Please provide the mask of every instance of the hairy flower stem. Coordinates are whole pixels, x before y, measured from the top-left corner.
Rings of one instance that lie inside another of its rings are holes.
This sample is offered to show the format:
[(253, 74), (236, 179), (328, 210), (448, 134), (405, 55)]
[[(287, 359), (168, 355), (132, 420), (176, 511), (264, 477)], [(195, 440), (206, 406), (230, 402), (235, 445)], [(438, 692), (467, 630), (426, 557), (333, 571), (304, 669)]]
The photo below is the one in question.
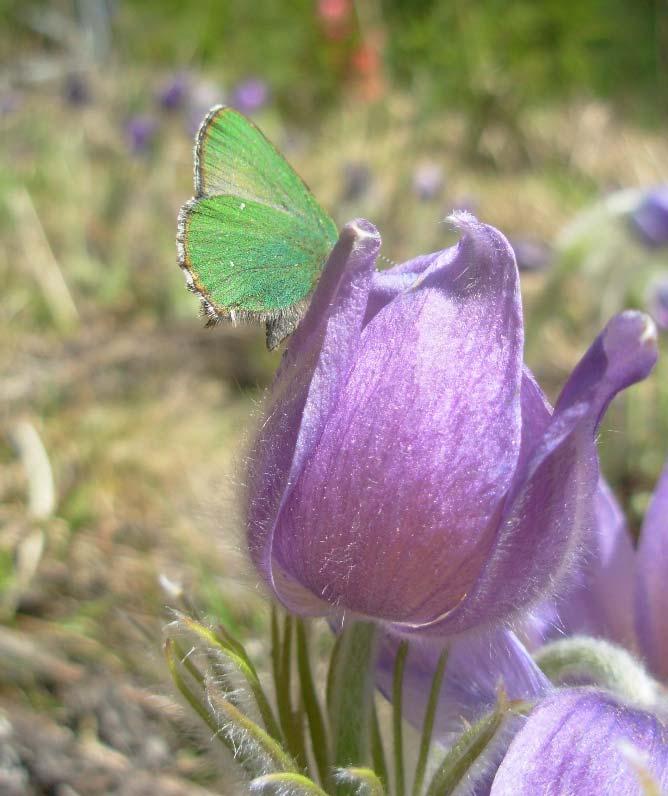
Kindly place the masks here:
[[(371, 622), (354, 622), (347, 626), (343, 631), (332, 680), (332, 723), (334, 746), (334, 762), (336, 766), (343, 767), (368, 764), (370, 752), (371, 722), (374, 694), (374, 678), (377, 643), (377, 627)], [(337, 794), (348, 794), (352, 792), (350, 783), (343, 782), (337, 788)]]
[(645, 670), (640, 662), (622, 648), (603, 640), (580, 636), (576, 636), (546, 645), (535, 654), (536, 661), (542, 670), (555, 684), (588, 683), (600, 686), (641, 707), (655, 707), (661, 699), (662, 688)]

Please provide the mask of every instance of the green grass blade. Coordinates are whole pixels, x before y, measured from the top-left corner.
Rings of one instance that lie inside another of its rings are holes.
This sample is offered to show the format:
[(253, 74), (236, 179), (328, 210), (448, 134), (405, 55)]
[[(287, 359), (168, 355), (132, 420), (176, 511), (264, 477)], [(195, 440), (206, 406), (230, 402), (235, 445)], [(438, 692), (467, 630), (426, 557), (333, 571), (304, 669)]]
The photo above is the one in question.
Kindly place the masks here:
[(374, 704), (371, 719), (371, 756), (374, 769), (380, 779), (385, 789), (389, 788), (389, 777), (382, 735), (376, 708)]
[(174, 643), (172, 639), (167, 639), (164, 644), (164, 651), (168, 667), (172, 678), (176, 687), (192, 708), (215, 734), (219, 731), (215, 721), (206, 708), (197, 698), (187, 684), (180, 671), (180, 666), (183, 662), (183, 658), (177, 651)]
[(434, 775), (425, 796), (450, 796), (464, 779), (471, 768), (493, 739), (500, 727), (507, 711), (506, 707), (499, 707), (492, 713), (486, 716), (464, 732), (447, 754)]
[(272, 667), (278, 713), (281, 728), (288, 750), (299, 761), (301, 768), (305, 770), (309, 764), (305, 751), (303, 733), (303, 716), (300, 708), (293, 712), (292, 705), (292, 675), (293, 619), (290, 615), (285, 615), (283, 635), (280, 631), (278, 613), (272, 605), (271, 626), (272, 648)]
[(325, 723), (314, 683), (304, 620), (298, 619), (296, 625), (297, 651), (297, 660), (299, 676), (304, 704), (309, 725), (312, 749), (321, 782), (326, 788), (330, 777), (329, 744)]
[(413, 796), (419, 796), (422, 790), (428, 757), (430, 749), (437, 706), (447, 662), (448, 652), (447, 647), (440, 655), (432, 681), (427, 707), (424, 719), (418, 759), (416, 767), (412, 792)]
[(360, 795), (369, 796), (384, 796), (385, 792), (383, 784), (375, 772), (369, 768), (357, 767), (343, 768), (336, 770), (336, 777), (339, 782), (345, 783), (349, 783), (355, 786), (355, 792)]
[(259, 777), (253, 780), (250, 784), (251, 791), (260, 791), (271, 787), (281, 794), (293, 794), (296, 796), (303, 794), (307, 796), (327, 796), (326, 792), (310, 779), (304, 775), (287, 773), (281, 773), (277, 774), (270, 774)]
[(341, 647), (342, 635), (340, 632), (336, 637), (332, 650), (330, 654), (326, 685), (326, 705), (327, 711), (331, 719), (333, 713), (333, 691), (334, 677), (336, 670), (338, 657)]
[(405, 786), (403, 743), (403, 683), (406, 658), (408, 651), (408, 641), (402, 641), (399, 645), (395, 659), (394, 667), (392, 693), (393, 731), (393, 737), (395, 788), (395, 796), (404, 796)]

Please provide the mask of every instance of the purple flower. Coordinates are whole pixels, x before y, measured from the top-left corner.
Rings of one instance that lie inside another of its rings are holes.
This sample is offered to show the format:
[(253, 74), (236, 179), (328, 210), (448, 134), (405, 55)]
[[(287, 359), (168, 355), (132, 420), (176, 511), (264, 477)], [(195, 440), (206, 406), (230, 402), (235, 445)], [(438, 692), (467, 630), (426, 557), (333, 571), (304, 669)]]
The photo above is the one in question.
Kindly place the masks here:
[(668, 479), (668, 462), (656, 488), (644, 520), (637, 553), (635, 618), (640, 648), (652, 672), (668, 684)]
[[(532, 700), (542, 698), (553, 690), (551, 683), (538, 667), (526, 648), (512, 631), (505, 629), (494, 629), (461, 636), (448, 644), (447, 662), (435, 717), (434, 734), (441, 741), (451, 740), (451, 734), (461, 732), (464, 723), (473, 723), (494, 709), (501, 688), (510, 700)], [(433, 676), (444, 645), (441, 639), (419, 639), (411, 642), (406, 660), (403, 684), (403, 715), (416, 729), (422, 726)], [(376, 682), (380, 690), (387, 698), (391, 698), (394, 663), (399, 641), (398, 637), (385, 633), (382, 638), (379, 651)]]
[(307, 313), (286, 349), (249, 462), (247, 521), (249, 550), (261, 575), (288, 609), (301, 614), (336, 615), (347, 611), (386, 621), (405, 634), (451, 634), (511, 617), (552, 592), (574, 560), (590, 523), (591, 507), (599, 476), (593, 433), (614, 393), (647, 375), (656, 360), (656, 338), (650, 318), (638, 312), (621, 313), (609, 323), (572, 374), (553, 413), (523, 362), (523, 324), (516, 263), (506, 238), (466, 213), (453, 217), (463, 236), (458, 245), (379, 273), (374, 270), (381, 239), (373, 226), (362, 219), (347, 226), (330, 256)]
[(181, 72), (174, 75), (162, 85), (157, 94), (157, 99), (160, 106), (167, 111), (174, 111), (180, 109), (185, 103), (190, 87), (190, 83), (189, 76), (185, 73)]
[(267, 103), (269, 96), (269, 89), (266, 82), (259, 78), (250, 78), (241, 82), (235, 86), (232, 92), (231, 102), (232, 106), (244, 113), (250, 114), (260, 109)]
[(668, 275), (662, 279), (657, 280), (651, 284), (648, 293), (647, 308), (661, 330), (668, 331)]
[(642, 527), (638, 549), (634, 550), (624, 517), (612, 493), (603, 484), (597, 498), (595, 531), (584, 541), (589, 552), (574, 575), (574, 584), (555, 602), (546, 604), (537, 611), (544, 623), (539, 635), (543, 640), (566, 635), (585, 634), (611, 640), (641, 654), (652, 673), (668, 683), (668, 591), (665, 586), (668, 569), (668, 462), (656, 488)]
[(643, 242), (650, 247), (659, 247), (668, 245), (668, 185), (660, 185), (647, 192), (631, 216), (632, 227)]
[(546, 270), (551, 264), (552, 260), (552, 253), (551, 248), (544, 243), (537, 240), (527, 239), (512, 239), (511, 242), (515, 255), (518, 267), (521, 272), (525, 271), (529, 272)]
[(656, 794), (668, 787), (668, 728), (655, 715), (622, 704), (609, 694), (591, 689), (570, 689), (554, 693), (542, 701), (513, 740), (493, 780), (490, 796), (536, 796), (543, 793), (552, 796), (600, 796), (607, 793), (616, 796), (642, 796), (641, 780), (642, 776), (656, 784)]
[(543, 640), (581, 634), (604, 638), (633, 650), (637, 648), (637, 637), (632, 609), (636, 579), (635, 553), (622, 510), (607, 484), (601, 480), (595, 502), (595, 521), (590, 534), (582, 540), (585, 553), (572, 573), (570, 583), (556, 600), (541, 607), (534, 613), (533, 622), (539, 625), (538, 639)]
[(128, 122), (125, 130), (126, 138), (129, 147), (133, 153), (138, 154), (146, 151), (152, 144), (155, 138), (158, 128), (157, 121), (152, 117), (144, 115), (139, 115), (131, 118)]

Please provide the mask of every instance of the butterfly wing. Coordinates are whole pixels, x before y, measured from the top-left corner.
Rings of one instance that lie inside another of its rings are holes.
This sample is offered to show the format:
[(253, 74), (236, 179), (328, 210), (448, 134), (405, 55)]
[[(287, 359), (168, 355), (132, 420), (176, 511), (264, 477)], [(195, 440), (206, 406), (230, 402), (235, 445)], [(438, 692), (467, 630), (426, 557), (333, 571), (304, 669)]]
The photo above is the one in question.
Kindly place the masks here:
[(191, 289), (199, 295), (206, 315), (212, 324), (222, 318), (245, 317), (268, 322), (268, 344), (276, 344), (293, 329), (303, 313), (306, 303), (338, 234), (334, 223), (320, 207), (297, 174), (254, 124), (232, 108), (218, 107), (210, 112), (199, 131), (195, 148), (195, 197), (180, 209), (178, 239), (179, 261)]

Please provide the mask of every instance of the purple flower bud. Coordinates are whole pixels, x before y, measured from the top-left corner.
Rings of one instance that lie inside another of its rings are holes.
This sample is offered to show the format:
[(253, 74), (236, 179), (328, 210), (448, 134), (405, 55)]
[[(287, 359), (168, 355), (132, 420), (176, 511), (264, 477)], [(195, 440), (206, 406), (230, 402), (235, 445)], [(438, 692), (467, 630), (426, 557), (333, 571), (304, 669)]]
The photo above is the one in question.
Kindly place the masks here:
[(642, 793), (641, 776), (656, 784), (656, 793), (663, 793), (668, 786), (668, 727), (652, 714), (620, 703), (610, 695), (593, 689), (567, 689), (548, 697), (532, 712), (524, 726), (515, 737), (494, 778), (490, 796), (534, 796), (548, 793), (552, 796), (600, 796), (607, 793), (617, 796), (638, 796)]
[(159, 103), (162, 108), (168, 111), (174, 111), (180, 109), (185, 103), (190, 86), (189, 76), (185, 73), (178, 73), (165, 82), (159, 91), (157, 97)]
[(139, 115), (131, 118), (126, 125), (125, 133), (129, 148), (133, 153), (138, 154), (146, 151), (152, 144), (156, 135), (158, 127), (157, 121), (152, 117), (144, 115)]
[(661, 330), (668, 331), (668, 277), (652, 282), (648, 292), (647, 307), (648, 311), (652, 316)]
[(236, 85), (232, 92), (231, 104), (243, 113), (250, 114), (260, 109), (267, 103), (269, 96), (269, 90), (265, 81), (259, 78), (249, 78)]
[(544, 243), (537, 240), (529, 239), (512, 239), (511, 242), (515, 255), (518, 267), (521, 272), (528, 272), (541, 271), (546, 269), (551, 265), (552, 259), (552, 252), (550, 247)]
[(668, 245), (668, 185), (659, 185), (647, 193), (631, 216), (632, 226), (642, 241), (647, 245), (654, 248)]
[(66, 79), (64, 87), (64, 98), (67, 103), (72, 106), (77, 107), (83, 106), (89, 103), (91, 99), (90, 88), (88, 83), (82, 74), (71, 74)]
[(651, 319), (639, 312), (626, 312), (612, 319), (574, 371), (553, 413), (523, 361), (523, 325), (517, 268), (509, 243), (499, 232), (465, 213), (453, 218), (463, 234), (459, 245), (377, 273), (374, 268), (381, 241), (373, 225), (361, 219), (346, 226), (326, 265), (305, 318), (288, 344), (250, 460), (247, 502), (248, 543), (255, 565), (282, 602), (295, 613), (328, 615), (350, 612), (387, 621), (404, 634), (449, 635), (510, 617), (549, 594), (569, 570), (591, 523), (592, 505), (599, 477), (594, 435), (604, 410), (617, 391), (646, 376), (656, 361), (656, 338)]
[(433, 161), (429, 161), (419, 164), (415, 169), (413, 175), (413, 189), (418, 198), (424, 201), (433, 199), (439, 194), (443, 187), (444, 181), (443, 169), (440, 164)]

